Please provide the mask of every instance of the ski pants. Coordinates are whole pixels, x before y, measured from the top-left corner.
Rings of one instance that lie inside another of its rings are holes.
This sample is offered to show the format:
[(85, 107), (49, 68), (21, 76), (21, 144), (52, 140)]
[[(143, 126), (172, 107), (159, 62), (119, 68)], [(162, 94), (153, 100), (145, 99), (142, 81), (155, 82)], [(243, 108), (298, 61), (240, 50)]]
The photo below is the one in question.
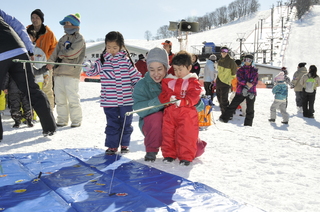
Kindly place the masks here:
[(254, 115), (254, 104), (256, 96), (252, 99), (251, 100), (248, 96), (246, 97), (245, 97), (241, 94), (236, 94), (229, 106), (227, 107), (226, 112), (222, 115), (220, 116), (223, 120), (228, 121), (233, 115), (239, 104), (245, 100), (246, 100), (246, 107), (247, 105), (246, 112), (246, 116), (244, 122), (244, 126), (252, 126)]
[(162, 143), (162, 131), (163, 115), (163, 111), (159, 111), (157, 112), (149, 115), (143, 118), (144, 123), (142, 127), (142, 130), (145, 137), (144, 142), (146, 150), (146, 152), (158, 152), (160, 147)]
[(314, 112), (315, 112), (314, 107), (315, 100), (316, 96), (316, 91), (315, 89), (313, 93), (308, 93), (303, 89), (302, 101), (303, 115), (303, 116), (308, 117), (313, 116)]
[[(14, 59), (29, 60), (28, 54), (23, 54), (1, 61), (0, 62), (0, 85), (2, 85), (6, 76), (7, 71), (16, 83), (20, 91), (21, 91), (28, 97), (30, 91), (31, 104), (37, 113), (39, 117), (43, 132), (56, 132), (56, 125), (54, 117), (51, 110), (50, 105), (46, 96), (39, 88), (39, 86), (34, 82), (34, 77), (30, 63), (25, 64), (26, 71), (24, 68), (23, 63), (16, 63), (12, 61)], [(27, 72), (27, 77), (25, 76)]]
[(222, 82), (221, 82), (219, 78), (217, 78), (216, 83), (216, 93), (220, 108), (221, 112), (222, 115), (226, 110), (229, 104), (228, 97), (231, 86)]
[(186, 160), (192, 162), (196, 155), (197, 149), (197, 144), (199, 132), (198, 113), (195, 107), (178, 107), (174, 104), (164, 109), (163, 124), (162, 131), (163, 137), (163, 141), (161, 147), (163, 157), (170, 157), (175, 159), (177, 158), (180, 160)]
[(296, 100), (295, 98), (296, 102), (296, 106), (298, 107), (302, 107), (303, 96), (303, 92), (301, 91), (295, 91)]
[(270, 118), (272, 119), (276, 119), (276, 109), (279, 108), (282, 115), (283, 121), (284, 122), (288, 122), (289, 118), (289, 115), (286, 110), (287, 101), (279, 101), (275, 100), (271, 106), (270, 109)]
[(118, 148), (120, 143), (121, 146), (129, 146), (130, 142), (130, 138), (133, 131), (133, 128), (131, 124), (132, 123), (133, 115), (127, 116), (124, 113), (132, 111), (132, 106), (120, 106), (118, 107), (104, 107), (104, 112), (106, 116), (107, 124), (105, 130), (106, 137), (105, 142), (105, 146), (111, 148)]
[(57, 123), (62, 124), (68, 124), (70, 118), (72, 124), (77, 124), (82, 122), (82, 110), (80, 100), (80, 95), (78, 94), (79, 90), (79, 79), (70, 77), (68, 76), (57, 76), (53, 78), (55, 82), (54, 86), (56, 105), (57, 119)]

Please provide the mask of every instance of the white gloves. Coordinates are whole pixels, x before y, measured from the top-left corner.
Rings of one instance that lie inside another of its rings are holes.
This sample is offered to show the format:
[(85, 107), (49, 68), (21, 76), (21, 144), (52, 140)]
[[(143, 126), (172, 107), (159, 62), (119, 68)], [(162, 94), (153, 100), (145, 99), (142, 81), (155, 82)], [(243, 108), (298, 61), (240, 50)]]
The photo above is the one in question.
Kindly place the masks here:
[(92, 69), (94, 65), (95, 64), (91, 62), (93, 61), (89, 60), (87, 61), (82, 64), (84, 67), (82, 67), (84, 72), (86, 72)]
[[(170, 101), (178, 100), (175, 98), (177, 97), (173, 95), (170, 97)], [(181, 103), (181, 100), (179, 100), (175, 102), (176, 106), (179, 107)]]

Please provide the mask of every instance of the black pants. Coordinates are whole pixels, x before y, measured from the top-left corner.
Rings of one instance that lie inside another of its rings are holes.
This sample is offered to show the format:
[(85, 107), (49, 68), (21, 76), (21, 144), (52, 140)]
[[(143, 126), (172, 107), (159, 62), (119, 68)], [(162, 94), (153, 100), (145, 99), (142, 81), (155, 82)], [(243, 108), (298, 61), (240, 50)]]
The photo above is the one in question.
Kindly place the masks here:
[(206, 92), (206, 96), (210, 95), (211, 97), (211, 101), (213, 101), (213, 95), (214, 97), (212, 90), (210, 88), (211, 82), (204, 82), (204, 87)]
[(29, 60), (28, 54), (23, 54), (16, 56), (0, 62), (0, 84), (2, 87), (7, 71), (10, 75), (18, 86), (19, 90), (22, 91), (28, 98), (28, 87), (30, 92), (31, 103), (37, 114), (40, 120), (43, 132), (56, 132), (56, 125), (54, 117), (51, 110), (50, 105), (44, 93), (40, 90), (38, 85), (35, 82), (30, 63), (26, 63), (26, 67), (27, 75), (28, 79), (26, 81), (25, 71), (22, 63), (15, 63), (11, 61), (14, 59)]
[(246, 112), (246, 116), (244, 122), (244, 126), (252, 126), (254, 115), (254, 107), (255, 97), (252, 99), (248, 98), (250, 97), (245, 97), (241, 94), (236, 94), (229, 106), (227, 108), (225, 112), (219, 117), (221, 118), (225, 121), (227, 122), (233, 115), (238, 106), (246, 99), (246, 103), (247, 107)]
[(316, 95), (316, 91), (312, 92), (314, 93), (309, 93), (305, 92), (305, 89), (303, 89), (302, 100), (303, 116), (306, 117), (312, 117), (315, 111), (314, 108), (314, 104)]
[(217, 78), (216, 83), (216, 93), (220, 108), (222, 114), (224, 114), (225, 111), (229, 104), (228, 96), (229, 92), (231, 86), (222, 82), (221, 82), (219, 78)]

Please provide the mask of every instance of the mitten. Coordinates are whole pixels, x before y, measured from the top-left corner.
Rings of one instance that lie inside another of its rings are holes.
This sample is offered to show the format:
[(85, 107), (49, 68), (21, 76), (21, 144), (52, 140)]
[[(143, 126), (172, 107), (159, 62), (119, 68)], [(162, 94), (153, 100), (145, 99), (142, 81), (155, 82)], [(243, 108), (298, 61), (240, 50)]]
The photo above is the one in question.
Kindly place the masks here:
[(69, 49), (71, 47), (72, 43), (70, 41), (66, 41), (64, 44), (65, 49)]
[(84, 72), (90, 71), (90, 70), (94, 68), (94, 63), (90, 60), (87, 61), (82, 64), (84, 66), (82, 68)]
[(174, 101), (177, 100), (177, 101), (175, 103), (177, 107), (179, 107), (181, 103), (181, 100), (178, 100), (175, 98), (177, 97), (173, 95), (170, 97), (170, 101)]

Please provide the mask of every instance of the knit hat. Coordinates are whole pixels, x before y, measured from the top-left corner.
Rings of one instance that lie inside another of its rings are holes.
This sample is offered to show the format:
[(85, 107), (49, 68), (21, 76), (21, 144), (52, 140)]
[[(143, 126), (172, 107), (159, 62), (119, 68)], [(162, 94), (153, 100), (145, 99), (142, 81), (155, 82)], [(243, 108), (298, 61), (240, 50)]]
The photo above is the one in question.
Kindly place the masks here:
[(281, 72), (275, 77), (275, 81), (277, 82), (282, 81), (284, 81), (284, 74), (285, 73)]
[(165, 49), (157, 47), (156, 47), (152, 49), (151, 49), (148, 54), (147, 61), (147, 66), (148, 66), (153, 62), (158, 62), (163, 64), (167, 69), (168, 71), (169, 67), (168, 55)]
[(44, 20), (44, 16), (43, 12), (39, 9), (37, 9), (35, 10), (31, 13), (31, 16), (34, 14), (38, 15), (40, 18), (43, 24)]
[(300, 67), (305, 67), (306, 63), (304, 62), (300, 63), (297, 65)]
[(213, 54), (209, 56), (209, 60), (216, 61), (217, 59), (216, 55)]
[(80, 24), (80, 14), (78, 13), (74, 14), (71, 14), (67, 16), (61, 21), (60, 22), (61, 25), (65, 25), (65, 22), (69, 21), (73, 26), (79, 26)]

